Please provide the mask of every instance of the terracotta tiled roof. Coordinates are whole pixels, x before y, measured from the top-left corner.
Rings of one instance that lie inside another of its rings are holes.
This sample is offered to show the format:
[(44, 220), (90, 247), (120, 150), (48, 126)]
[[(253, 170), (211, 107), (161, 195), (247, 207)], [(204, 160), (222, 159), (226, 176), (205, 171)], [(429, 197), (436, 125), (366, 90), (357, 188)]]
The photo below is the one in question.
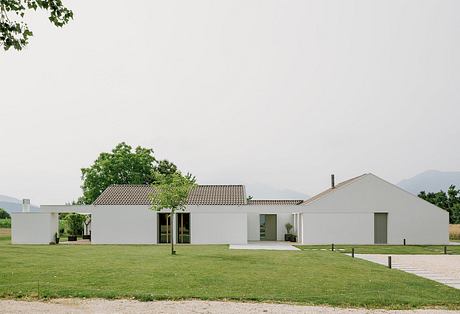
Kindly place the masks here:
[(330, 188), (302, 202), (301, 205), (305, 205), (310, 203), (344, 186), (355, 181), (356, 180), (368, 174), (364, 174), (359, 176), (358, 176), (336, 184), (334, 188)]
[(248, 205), (297, 205), (303, 202), (303, 200), (273, 200), (268, 199), (264, 200), (250, 200), (248, 201)]
[[(197, 185), (190, 193), (188, 201), (188, 205), (242, 205), (246, 204), (246, 195), (244, 185)], [(93, 205), (150, 205), (151, 203), (149, 197), (155, 191), (150, 185), (111, 185), (96, 199)]]

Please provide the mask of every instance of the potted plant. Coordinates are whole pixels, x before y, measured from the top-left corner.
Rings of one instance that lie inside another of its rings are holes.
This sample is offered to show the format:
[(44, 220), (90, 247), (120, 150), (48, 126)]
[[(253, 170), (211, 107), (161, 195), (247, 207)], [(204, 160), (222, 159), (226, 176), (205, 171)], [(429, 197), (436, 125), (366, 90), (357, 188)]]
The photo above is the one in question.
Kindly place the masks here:
[(55, 244), (59, 244), (59, 238), (60, 240), (59, 235), (56, 231), (55, 236)]
[(285, 241), (292, 241), (292, 236), (291, 231), (293, 227), (293, 225), (288, 222), (288, 223), (285, 224), (285, 226), (287, 233), (285, 235)]
[(65, 222), (66, 232), (68, 235), (68, 241), (77, 241), (77, 237), (78, 235), (82, 235), (83, 231), (83, 224), (85, 220), (85, 216), (80, 214), (74, 213), (70, 214), (65, 217)]

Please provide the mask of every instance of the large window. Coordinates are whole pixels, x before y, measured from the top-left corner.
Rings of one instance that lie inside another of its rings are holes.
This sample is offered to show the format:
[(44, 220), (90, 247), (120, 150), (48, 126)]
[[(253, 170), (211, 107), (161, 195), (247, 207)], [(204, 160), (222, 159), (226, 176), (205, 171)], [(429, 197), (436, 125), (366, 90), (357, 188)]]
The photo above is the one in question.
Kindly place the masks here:
[[(176, 243), (191, 243), (190, 234), (190, 213), (176, 213), (176, 232), (175, 237)], [(171, 243), (172, 221), (170, 213), (158, 213), (158, 243)]]
[(190, 214), (188, 213), (178, 213), (177, 216), (177, 243), (190, 243)]
[(171, 214), (169, 213), (159, 213), (158, 216), (158, 242), (161, 243), (171, 243)]

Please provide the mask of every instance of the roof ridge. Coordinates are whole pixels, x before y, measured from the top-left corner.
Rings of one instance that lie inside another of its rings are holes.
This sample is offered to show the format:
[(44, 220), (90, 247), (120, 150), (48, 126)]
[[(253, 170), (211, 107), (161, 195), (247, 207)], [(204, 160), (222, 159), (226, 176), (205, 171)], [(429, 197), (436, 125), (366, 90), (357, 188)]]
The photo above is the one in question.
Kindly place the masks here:
[[(239, 186), (243, 187), (246, 185), (242, 184), (197, 184), (197, 186), (227, 186), (232, 187)], [(109, 187), (112, 186), (151, 186), (151, 184), (132, 184), (128, 183), (126, 184), (110, 184)]]
[[(155, 194), (159, 191), (155, 187), (147, 184), (112, 184), (103, 191), (96, 199), (92, 205), (151, 205), (151, 195)], [(187, 201), (188, 205), (246, 205), (246, 200), (244, 189), (244, 185), (198, 185), (191, 190)]]
[(359, 175), (343, 181), (335, 185), (333, 188), (331, 187), (313, 196), (308, 199), (303, 201), (302, 204), (308, 204), (317, 200), (333, 192), (346, 186), (365, 176), (369, 175), (371, 173), (365, 173), (360, 175)]

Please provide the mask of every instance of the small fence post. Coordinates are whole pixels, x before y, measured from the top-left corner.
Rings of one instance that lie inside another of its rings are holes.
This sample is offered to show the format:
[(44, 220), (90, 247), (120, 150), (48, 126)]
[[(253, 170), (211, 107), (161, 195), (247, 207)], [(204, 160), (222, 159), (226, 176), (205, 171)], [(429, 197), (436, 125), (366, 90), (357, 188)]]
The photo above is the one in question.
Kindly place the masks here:
[(447, 254), (447, 248), (448, 247), (444, 246), (444, 254)]
[(334, 251), (334, 244), (331, 245), (331, 250)]
[(404, 237), (403, 242), (404, 247), (406, 244), (406, 239)]
[(353, 259), (355, 254), (355, 250), (353, 247), (352, 249), (352, 257)]
[(391, 270), (392, 266), (392, 260), (391, 256), (388, 256), (388, 268), (390, 268)]

